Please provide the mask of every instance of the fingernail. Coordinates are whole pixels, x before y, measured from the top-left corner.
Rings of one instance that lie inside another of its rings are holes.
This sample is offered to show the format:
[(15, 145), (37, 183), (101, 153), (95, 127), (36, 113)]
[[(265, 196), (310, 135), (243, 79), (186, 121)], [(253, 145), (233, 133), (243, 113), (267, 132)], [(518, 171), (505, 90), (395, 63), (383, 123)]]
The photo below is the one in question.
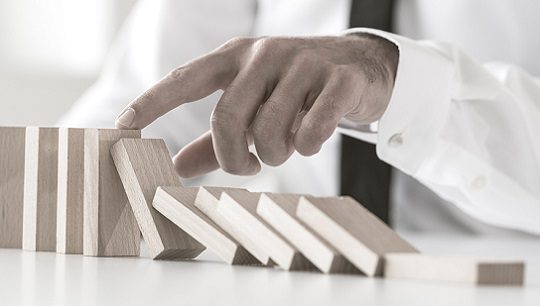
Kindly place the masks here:
[(127, 128), (130, 128), (132, 124), (135, 117), (135, 111), (131, 108), (129, 108), (126, 110), (117, 118), (116, 123), (118, 125), (120, 125)]

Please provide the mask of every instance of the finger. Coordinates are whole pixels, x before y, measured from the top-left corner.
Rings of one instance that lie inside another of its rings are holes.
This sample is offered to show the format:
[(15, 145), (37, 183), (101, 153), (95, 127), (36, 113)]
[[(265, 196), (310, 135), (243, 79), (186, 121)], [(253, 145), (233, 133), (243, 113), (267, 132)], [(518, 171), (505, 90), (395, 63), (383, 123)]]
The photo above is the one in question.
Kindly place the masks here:
[(208, 131), (192, 142), (183, 148), (174, 156), (173, 160), (177, 173), (182, 177), (189, 178), (205, 174), (219, 168), (219, 164), (215, 156), (213, 146), (211, 132)]
[[(219, 164), (214, 153), (211, 131), (208, 131), (181, 149), (173, 158), (176, 171), (182, 178), (190, 178), (202, 175), (213, 171), (219, 168)], [(248, 144), (253, 144), (252, 136), (248, 134)]]
[(240, 52), (235, 48), (228, 46), (233, 43), (229, 43), (211, 53), (174, 70), (132, 102), (121, 112), (116, 121), (116, 127), (124, 129), (142, 129), (164, 114), (184, 103), (195, 101), (207, 96), (219, 89), (225, 88), (234, 78), (238, 70), (238, 63), (237, 58)]
[(261, 107), (253, 123), (252, 129), (254, 137), (254, 141), (258, 156), (265, 163), (273, 166), (277, 166), (285, 162), (294, 151), (293, 139), (294, 123), (301, 112), (305, 104), (311, 104), (314, 99), (311, 99), (310, 88), (321, 86), (303, 77), (302, 71), (296, 71), (288, 74), (279, 82), (269, 98)]
[(309, 156), (319, 152), (324, 142), (332, 135), (341, 119), (354, 108), (362, 90), (361, 84), (356, 74), (340, 71), (332, 75), (321, 93), (303, 119), (298, 130), (294, 136), (294, 145), (296, 150), (302, 155)]
[(240, 73), (225, 91), (215, 108), (212, 115), (211, 124), (212, 135), (214, 151), (220, 167), (225, 171), (232, 174), (243, 175), (252, 175), (260, 171), (261, 166), (256, 156), (249, 152), (248, 133), (249, 128), (265, 96), (268, 85), (268, 78), (262, 74), (255, 73), (255, 69), (251, 67)]

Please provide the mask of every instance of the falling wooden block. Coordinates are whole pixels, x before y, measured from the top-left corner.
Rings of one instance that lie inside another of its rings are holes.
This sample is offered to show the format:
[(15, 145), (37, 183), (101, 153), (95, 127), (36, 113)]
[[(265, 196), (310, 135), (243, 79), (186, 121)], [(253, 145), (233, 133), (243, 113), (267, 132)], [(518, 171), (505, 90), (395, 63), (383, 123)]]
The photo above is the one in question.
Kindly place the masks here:
[(481, 259), (472, 257), (458, 256), (437, 256), (421, 254), (407, 253), (391, 253), (385, 255), (384, 273), (384, 277), (423, 280), (444, 281), (488, 285), (523, 285), (524, 277), (525, 264), (522, 262), (502, 260)]
[(253, 243), (243, 244), (245, 243), (237, 238), (242, 234), (238, 231), (237, 227), (232, 224), (223, 216), (217, 211), (221, 196), (225, 191), (230, 192), (240, 191), (249, 192), (245, 189), (220, 187), (200, 187), (196, 197), (194, 205), (198, 209), (223, 230), (237, 241), (263, 265), (273, 265), (268, 254), (259, 248), (253, 247)]
[(325, 198), (301, 197), (297, 210), (297, 216), (308, 226), (333, 246), (361, 271), (369, 276), (380, 275), (382, 271), (382, 256), (391, 252), (414, 253), (418, 251), (374, 215), (356, 201), (350, 197), (331, 197)]
[(64, 128), (60, 128), (58, 139), (58, 178), (57, 203), (56, 251), (60, 253), (73, 254), (82, 254), (83, 250), (83, 208), (84, 174), (84, 129)]
[(153, 201), (153, 207), (187, 233), (220, 257), (225, 262), (231, 264), (261, 264), (232, 237), (223, 230), (201, 211), (194, 206), (195, 201), (199, 188), (173, 187), (167, 186), (165, 187), (159, 187)]
[(25, 128), (21, 127), (0, 127), (0, 231), (0, 248), (22, 248), (23, 226), (23, 206), (24, 184), (25, 144)]
[(195, 258), (206, 248), (152, 207), (152, 202), (158, 186), (182, 186), (179, 178), (175, 171), (172, 161), (164, 141), (160, 139), (122, 139), (110, 148), (112, 156), (138, 224), (151, 255), (155, 259), (182, 259)]
[(282, 236), (263, 220), (257, 213), (257, 207), (261, 193), (253, 193), (241, 190), (235, 190), (233, 191), (225, 191), (221, 196), (217, 209), (217, 213), (221, 214), (234, 228), (233, 235), (246, 249), (252, 253), (256, 253), (267, 254), (271, 260), (285, 270), (300, 270), (313, 269), (313, 265), (293, 246)]
[(358, 273), (359, 271), (342, 255), (338, 251), (300, 221), (296, 215), (296, 212), (301, 195), (263, 193), (260, 198), (257, 207), (257, 213), (278, 232), (288, 240), (295, 247), (322, 272), (329, 273)]
[(58, 156), (58, 128), (47, 128), (29, 127), (26, 129), (25, 146), (25, 169), (24, 192), (23, 219), (23, 249), (27, 250), (42, 251), (55, 251), (56, 247), (56, 225), (57, 191), (57, 180), (58, 170), (57, 166)]
[(88, 129), (84, 130), (84, 155), (83, 230), (83, 254), (89, 256), (138, 256), (140, 248), (140, 232), (117, 171), (114, 165), (110, 152), (111, 146), (122, 138), (140, 138), (140, 130)]

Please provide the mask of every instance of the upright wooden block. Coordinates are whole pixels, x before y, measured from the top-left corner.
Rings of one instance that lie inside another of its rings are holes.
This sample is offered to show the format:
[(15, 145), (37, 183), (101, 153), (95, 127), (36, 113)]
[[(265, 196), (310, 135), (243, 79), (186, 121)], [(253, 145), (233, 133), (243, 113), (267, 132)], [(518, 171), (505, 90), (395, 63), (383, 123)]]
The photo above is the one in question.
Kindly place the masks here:
[(195, 200), (195, 207), (205, 214), (205, 215), (238, 242), (263, 265), (274, 265), (267, 253), (256, 247), (251, 243), (246, 244), (238, 239), (242, 234), (235, 225), (231, 223), (217, 211), (220, 198), (225, 191), (230, 192), (240, 191), (249, 192), (244, 189), (215, 187), (200, 187)]
[(48, 128), (28, 127), (26, 131), (25, 156), (25, 172), (24, 195), (23, 220), (23, 249), (27, 250), (42, 251), (55, 251), (56, 247), (56, 219), (57, 197), (57, 180), (58, 170), (57, 166), (58, 158), (58, 128)]
[(152, 207), (152, 202), (158, 186), (181, 186), (180, 179), (176, 173), (170, 156), (164, 141), (160, 139), (122, 139), (111, 147), (111, 153), (125, 190), (143, 236), (154, 259), (195, 258), (206, 248)]
[(84, 130), (84, 155), (83, 230), (83, 254), (89, 256), (138, 256), (140, 248), (140, 232), (117, 171), (114, 165), (110, 152), (111, 146), (122, 138), (140, 138), (140, 130), (88, 129)]
[(83, 250), (83, 202), (84, 180), (84, 129), (60, 128), (58, 139), (58, 180), (57, 203), (57, 220), (56, 243), (56, 251), (60, 253), (73, 254), (82, 254)]
[(359, 271), (342, 255), (322, 238), (306, 226), (296, 217), (296, 212), (301, 195), (287, 194), (279, 194), (263, 193), (260, 198), (257, 207), (257, 213), (278, 232), (289, 241), (295, 247), (321, 271), (327, 273), (358, 273)]
[(356, 201), (349, 197), (331, 197), (327, 198), (301, 197), (297, 210), (297, 216), (314, 231), (322, 237), (332, 245), (360, 270), (368, 276), (380, 275), (382, 271), (382, 256), (391, 252), (416, 252), (418, 251), (379, 219)]
[(436, 256), (423, 254), (405, 253), (391, 253), (385, 255), (384, 276), (391, 278), (397, 278), (440, 281), (458, 282), (485, 285), (523, 285), (524, 277), (525, 264), (522, 262), (503, 260), (479, 259), (479, 258), (460, 256)]
[(197, 208), (194, 205), (199, 188), (173, 187), (159, 187), (153, 201), (153, 207), (178, 226), (217, 255), (227, 263), (232, 264), (261, 264), (257, 260), (234, 239)]
[(258, 203), (260, 197), (260, 193), (253, 193), (246, 191), (236, 190), (234, 191), (226, 191), (222, 194), (218, 205), (217, 212), (223, 216), (234, 228), (235, 238), (252, 253), (257, 253), (268, 254), (272, 261), (279, 265), (282, 269), (289, 270), (295, 270), (314, 269), (313, 265), (293, 246), (282, 236), (263, 220), (256, 212)]
[(0, 127), (0, 228), (0, 248), (22, 248), (23, 226), (23, 205), (24, 183), (25, 145), (25, 128), (21, 127)]

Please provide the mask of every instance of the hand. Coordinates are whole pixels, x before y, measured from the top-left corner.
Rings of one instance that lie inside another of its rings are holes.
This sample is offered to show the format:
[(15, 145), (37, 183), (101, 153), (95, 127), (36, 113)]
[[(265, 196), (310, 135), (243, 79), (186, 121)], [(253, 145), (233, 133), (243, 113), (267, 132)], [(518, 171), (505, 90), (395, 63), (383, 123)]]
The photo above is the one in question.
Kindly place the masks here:
[(391, 96), (399, 53), (395, 45), (381, 38), (366, 34), (335, 37), (288, 38), (283, 37), (251, 38), (239, 38), (231, 40), (214, 51), (170, 72), (167, 76), (128, 105), (116, 120), (117, 128), (128, 129), (142, 129), (161, 116), (182, 104), (198, 100), (220, 89), (225, 90), (211, 115), (211, 130), (183, 148), (174, 158), (176, 170), (183, 177), (197, 176), (221, 167), (226, 172), (241, 175), (251, 175), (260, 171), (261, 166), (257, 157), (249, 151), (249, 145), (254, 144), (260, 161), (276, 167), (286, 161), (295, 150), (307, 156), (317, 153), (323, 144), (332, 134), (342, 118), (366, 124), (376, 121), (382, 116)]

